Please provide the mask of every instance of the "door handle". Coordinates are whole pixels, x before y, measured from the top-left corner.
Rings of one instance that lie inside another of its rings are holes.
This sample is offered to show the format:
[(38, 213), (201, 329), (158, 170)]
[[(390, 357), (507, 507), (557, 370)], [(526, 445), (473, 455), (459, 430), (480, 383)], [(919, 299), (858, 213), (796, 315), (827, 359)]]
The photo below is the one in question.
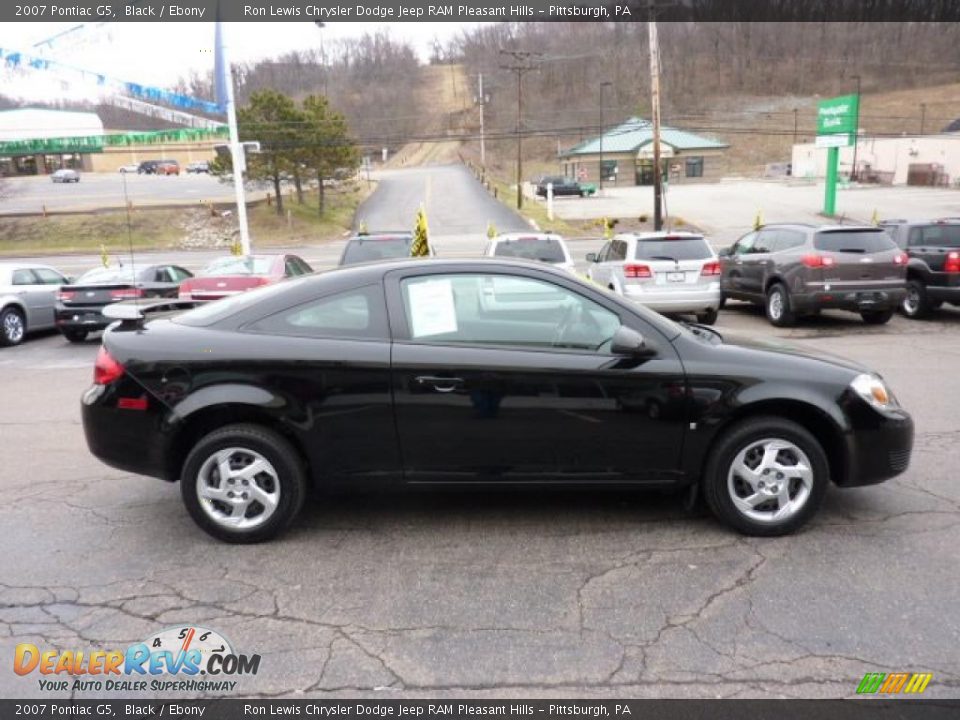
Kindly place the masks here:
[(419, 386), (430, 386), (435, 390), (442, 393), (449, 393), (454, 391), (463, 385), (464, 381), (462, 378), (452, 377), (420, 376), (416, 376), (415, 380)]

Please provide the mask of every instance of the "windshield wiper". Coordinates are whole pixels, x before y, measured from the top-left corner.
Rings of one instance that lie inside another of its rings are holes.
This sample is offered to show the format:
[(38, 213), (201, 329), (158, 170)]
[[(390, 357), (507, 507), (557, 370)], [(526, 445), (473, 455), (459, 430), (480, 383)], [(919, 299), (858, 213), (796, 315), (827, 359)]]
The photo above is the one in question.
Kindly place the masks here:
[(676, 262), (679, 260), (671, 256), (657, 255), (653, 255), (655, 256), (650, 256), (645, 259), (652, 260), (666, 260)]

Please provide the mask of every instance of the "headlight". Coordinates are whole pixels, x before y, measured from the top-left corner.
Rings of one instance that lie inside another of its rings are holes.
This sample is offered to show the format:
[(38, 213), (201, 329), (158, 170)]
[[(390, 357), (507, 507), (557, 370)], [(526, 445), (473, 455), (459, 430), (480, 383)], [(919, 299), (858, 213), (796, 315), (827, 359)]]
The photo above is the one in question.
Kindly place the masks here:
[(897, 400), (885, 385), (882, 379), (875, 375), (869, 374), (860, 374), (849, 385), (865, 402), (878, 409), (887, 410), (898, 405)]

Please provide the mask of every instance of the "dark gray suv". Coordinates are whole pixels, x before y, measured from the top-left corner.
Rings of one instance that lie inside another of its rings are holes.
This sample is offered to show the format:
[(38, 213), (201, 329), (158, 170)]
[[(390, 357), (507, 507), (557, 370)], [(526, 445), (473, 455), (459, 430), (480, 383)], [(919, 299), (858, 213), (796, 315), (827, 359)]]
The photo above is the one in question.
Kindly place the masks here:
[(906, 272), (907, 258), (882, 228), (872, 226), (834, 225), (778, 224), (764, 226), (743, 236), (732, 246), (720, 252), (722, 302), (732, 298), (764, 304), (768, 320), (775, 326), (790, 326), (799, 316), (818, 313), (821, 309), (841, 309), (859, 313), (866, 323), (885, 324), (906, 295)]

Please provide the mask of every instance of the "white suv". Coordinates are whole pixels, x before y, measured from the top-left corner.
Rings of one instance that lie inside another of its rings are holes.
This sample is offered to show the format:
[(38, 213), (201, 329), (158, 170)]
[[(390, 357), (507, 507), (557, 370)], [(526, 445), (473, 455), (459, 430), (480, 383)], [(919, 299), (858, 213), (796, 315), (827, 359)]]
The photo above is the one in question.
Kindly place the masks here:
[(549, 233), (514, 233), (500, 234), (490, 240), (484, 252), (484, 256), (494, 257), (510, 257), (544, 262), (573, 273), (575, 269), (573, 260), (563, 239), (560, 235)]
[(587, 260), (591, 263), (586, 274), (591, 280), (621, 295), (662, 313), (694, 314), (700, 324), (713, 324), (716, 320), (720, 303), (720, 264), (716, 254), (702, 235), (686, 232), (620, 233), (604, 245), (599, 254), (587, 254)]

